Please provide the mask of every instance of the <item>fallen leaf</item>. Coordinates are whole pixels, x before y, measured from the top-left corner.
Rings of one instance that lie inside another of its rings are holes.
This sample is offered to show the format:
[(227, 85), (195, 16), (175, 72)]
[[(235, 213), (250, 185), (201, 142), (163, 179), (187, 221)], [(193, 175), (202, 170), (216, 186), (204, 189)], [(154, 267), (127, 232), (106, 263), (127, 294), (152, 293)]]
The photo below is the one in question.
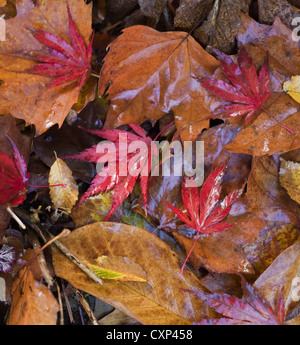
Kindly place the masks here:
[(268, 221), (283, 222), (290, 223), (298, 227), (300, 226), (299, 219), (300, 206), (295, 201), (291, 200), (285, 189), (280, 185), (278, 167), (273, 157), (271, 156), (264, 156), (262, 157), (254, 157), (253, 162), (252, 169), (248, 180), (246, 196), (248, 201), (248, 210), (259, 217)]
[(12, 300), (8, 324), (11, 325), (56, 325), (57, 317), (57, 313), (59, 310), (59, 306), (56, 300), (48, 288), (35, 280), (29, 267), (22, 268), (14, 280), (11, 293), (12, 295)]
[(202, 320), (197, 324), (202, 325), (282, 325), (285, 317), (285, 312), (283, 294), (281, 294), (276, 305), (276, 309), (272, 308), (266, 299), (256, 289), (246, 282), (245, 277), (241, 281), (244, 295), (242, 299), (226, 294), (221, 294), (217, 293), (211, 294), (206, 294), (201, 291), (191, 291), (208, 305), (213, 308), (219, 313), (226, 317), (226, 318)]
[[(60, 209), (64, 211), (69, 214), (76, 203), (78, 199), (78, 186), (76, 182), (73, 177), (72, 172), (66, 163), (62, 159), (57, 158), (55, 162), (52, 166), (49, 173), (50, 197), (55, 209)], [(51, 185), (57, 185), (52, 187)]]
[[(300, 74), (299, 62), (300, 54), (297, 42), (292, 40), (292, 32), (285, 25), (281, 23), (280, 19), (276, 18), (272, 27), (259, 24), (249, 17), (242, 15), (242, 26), (240, 32), (237, 37), (238, 44), (245, 47), (248, 53), (253, 59), (256, 67), (261, 67), (268, 55), (268, 63), (271, 74), (271, 88), (277, 93), (270, 96), (264, 108), (266, 108), (268, 113), (264, 112), (260, 113), (255, 120), (245, 127), (243, 127), (237, 136), (226, 148), (234, 152), (242, 152), (256, 156), (265, 155), (271, 155), (277, 152), (284, 152), (296, 149), (300, 146), (300, 134), (298, 125), (300, 117), (299, 104), (288, 95), (282, 92), (282, 87), (283, 83), (295, 75)], [(294, 131), (294, 134), (289, 133), (282, 125)], [(273, 118), (268, 115), (272, 114)]]
[[(209, 104), (214, 101), (208, 97), (205, 91), (195, 77), (200, 75), (209, 77), (219, 65), (218, 61), (210, 55), (191, 37), (184, 32), (160, 32), (145, 26), (138, 25), (125, 29), (122, 35), (110, 44), (101, 73), (99, 85), (99, 95), (103, 94), (109, 84), (108, 97), (111, 102), (104, 128), (114, 128), (123, 124), (134, 123), (140, 124), (147, 120), (154, 122), (172, 109), (175, 114), (175, 122), (178, 129), (184, 128), (181, 134), (182, 139), (194, 138), (204, 128), (208, 126), (207, 120)], [(195, 134), (193, 129), (194, 124), (197, 129)]]
[(222, 51), (227, 54), (231, 54), (236, 46), (236, 35), (238, 34), (241, 24), (241, 11), (242, 11), (248, 14), (250, 1), (245, 0), (220, 0), (215, 2), (207, 18), (198, 29), (195, 30), (194, 37), (205, 46), (209, 45)]
[[(129, 124), (130, 129), (134, 131), (136, 134), (116, 129), (112, 130), (92, 130), (84, 129), (88, 132), (96, 135), (109, 141), (109, 145), (114, 145), (114, 153), (111, 147), (108, 148), (108, 153), (104, 152), (106, 149), (101, 149), (101, 143), (90, 148), (78, 154), (62, 157), (65, 159), (75, 159), (84, 161), (93, 162), (100, 164), (109, 163), (104, 171), (99, 171), (89, 188), (81, 198), (78, 204), (80, 204), (90, 197), (101, 192), (108, 191), (113, 189), (114, 193), (112, 197), (112, 204), (105, 220), (109, 220), (112, 215), (128, 196), (132, 191), (134, 186), (139, 178), (145, 207), (147, 207), (147, 189), (148, 179), (151, 169), (152, 160), (151, 159), (152, 152), (151, 145), (152, 139), (146, 135), (145, 131), (142, 127), (133, 124)], [(131, 148), (131, 144), (136, 142), (141, 142), (146, 145), (145, 149), (141, 148)], [(121, 169), (124, 169), (125, 162), (125, 175), (121, 173)], [(120, 167), (123, 163), (123, 168)], [(123, 139), (126, 143), (124, 145)]]
[(87, 262), (88, 267), (98, 276), (103, 279), (110, 279), (122, 281), (130, 281), (147, 282), (146, 275), (141, 266), (137, 264), (128, 258), (119, 256), (108, 256), (102, 255), (94, 260), (93, 263)]
[(281, 19), (281, 20), (287, 27), (292, 28), (291, 24), (294, 17), (295, 12), (291, 4), (286, 0), (272, 0), (266, 1), (262, 0), (258, 0), (258, 12), (259, 22), (265, 24), (272, 24), (277, 16)]
[(280, 158), (280, 164), (279, 179), (281, 186), (283, 186), (287, 191), (290, 197), (294, 200), (299, 204), (300, 204), (300, 164), (290, 161), (286, 161), (282, 158)]
[(226, 168), (225, 164), (219, 166), (213, 171), (212, 171), (203, 184), (199, 193), (197, 187), (186, 187), (187, 179), (183, 182), (181, 192), (184, 205), (187, 211), (188, 215), (180, 210), (165, 202), (170, 209), (190, 228), (196, 230), (196, 234), (194, 244), (191, 248), (183, 265), (182, 271), (188, 259), (197, 243), (200, 233), (211, 235), (214, 233), (223, 231), (233, 225), (226, 222), (221, 222), (230, 212), (232, 204), (238, 199), (242, 192), (242, 190), (236, 190), (226, 196), (222, 202), (220, 202), (221, 182)]
[[(49, 38), (47, 45), (59, 50), (59, 46), (50, 42), (54, 36), (60, 37), (60, 42), (70, 42), (76, 40), (72, 35), (75, 31), (71, 31), (71, 38), (69, 34), (69, 21), (66, 3), (64, 7), (59, 0), (48, 2), (37, 1), (34, 6), (32, 0), (19, 0), (17, 4), (17, 16), (6, 21), (6, 29), (7, 37), (6, 41), (0, 43), (0, 69), (2, 82), (0, 86), (0, 114), (6, 114), (10, 113), (17, 118), (24, 119), (27, 124), (34, 124), (39, 135), (57, 122), (60, 126), (67, 115), (73, 104), (77, 102), (80, 89), (77, 82), (71, 85), (63, 85), (56, 87), (48, 87), (53, 79), (48, 76), (42, 76), (29, 73), (30, 69), (39, 68), (34, 55), (38, 52), (40, 58), (45, 57), (51, 59), (48, 48), (38, 40), (34, 38), (34, 34), (46, 44), (45, 35)], [(69, 0), (68, 4), (75, 24), (84, 40), (85, 46), (88, 46), (91, 33), (91, 5), (86, 5), (83, 1), (79, 3), (75, 0)], [(61, 58), (61, 53), (57, 53), (57, 58)], [(34, 30), (32, 35), (30, 29)], [(57, 8), (62, 9), (57, 12)]]
[(288, 93), (291, 97), (299, 103), (300, 103), (300, 77), (299, 75), (297, 76), (292, 76), (290, 80), (286, 81), (283, 85), (283, 90)]
[(198, 279), (191, 272), (185, 271), (183, 277), (180, 273), (180, 267), (176, 256), (165, 243), (152, 234), (141, 228), (116, 223), (102, 222), (85, 226), (75, 230), (67, 237), (60, 241), (82, 260), (89, 261), (103, 255), (115, 255), (129, 258), (142, 267), (146, 274), (147, 283), (104, 280), (102, 285), (96, 284), (78, 269), (62, 254), (56, 250), (53, 251), (53, 262), (56, 275), (67, 280), (77, 288), (87, 292), (108, 303), (144, 324), (167, 324), (171, 325), (182, 324), (190, 324), (194, 321), (206, 316), (209, 312), (197, 298), (182, 291), (182, 289), (201, 289)]
[(147, 17), (153, 18), (155, 20), (155, 24), (158, 22), (163, 10), (167, 3), (167, 0), (155, 0), (148, 2), (150, 1), (144, 0), (138, 0), (142, 13)]
[(287, 248), (287, 249), (277, 257), (273, 263), (265, 270), (255, 282), (253, 286), (267, 299), (272, 307), (275, 305), (279, 295), (279, 290), (284, 289), (285, 308), (288, 314), (300, 299), (299, 289), (300, 279), (300, 255), (299, 257), (300, 242), (299, 241)]
[(300, 240), (300, 229), (290, 224), (279, 222), (266, 222), (265, 226), (254, 240), (249, 242), (243, 248), (245, 255), (251, 264), (255, 272), (248, 280), (249, 281), (254, 282), (272, 263), (283, 251), (296, 242)]
[(203, 22), (209, 13), (213, 5), (214, 1), (212, 0), (180, 0), (180, 4), (176, 10), (174, 21), (174, 26), (177, 28), (184, 29), (190, 31), (197, 24), (201, 25), (201, 20)]
[(237, 58), (238, 63), (236, 64), (231, 58), (220, 52), (216, 52), (219, 60), (221, 61), (224, 74), (231, 83), (231, 84), (219, 79), (211, 78), (202, 78), (201, 81), (203, 86), (219, 97), (231, 103), (217, 109), (213, 116), (222, 118), (231, 117), (236, 117), (246, 115), (243, 122), (247, 122), (251, 120), (257, 110), (262, 109), (267, 100), (272, 92), (270, 89), (270, 72), (266, 61), (257, 74), (252, 58), (248, 54), (244, 47), (240, 51)]

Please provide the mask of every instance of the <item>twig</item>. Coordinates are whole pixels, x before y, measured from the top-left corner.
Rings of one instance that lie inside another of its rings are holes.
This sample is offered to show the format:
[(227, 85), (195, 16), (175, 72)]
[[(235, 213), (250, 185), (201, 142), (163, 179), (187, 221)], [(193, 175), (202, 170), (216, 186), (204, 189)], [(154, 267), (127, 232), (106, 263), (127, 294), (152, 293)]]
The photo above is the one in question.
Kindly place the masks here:
[[(90, 278), (94, 281), (99, 284), (103, 284), (102, 279), (99, 277), (92, 271), (76, 256), (65, 246), (59, 241), (58, 240), (52, 243), (66, 256), (77, 266)], [(16, 209), (16, 212), (19, 217), (23, 219), (24, 222), (39, 234), (41, 234), (41, 236), (46, 243), (49, 239), (53, 239), (55, 237), (49, 232), (43, 228), (39, 225), (32, 223), (29, 217), (23, 210), (21, 211), (20, 209)], [(46, 234), (48, 238), (46, 238), (44, 234)]]
[(58, 298), (60, 310), (60, 325), (64, 325), (63, 307), (62, 302), (61, 294), (59, 285), (56, 281), (56, 286), (57, 290)]
[(7, 207), (7, 210), (13, 218), (18, 223), (20, 227), (24, 230), (26, 229), (26, 227), (22, 221), (20, 219), (12, 210), (10, 207)]
[(74, 323), (74, 319), (73, 316), (72, 311), (68, 297), (66, 293), (64, 283), (62, 279), (60, 279), (61, 281), (62, 289), (64, 297), (66, 304), (67, 310), (69, 315), (70, 323), (72, 324)]
[(98, 321), (96, 317), (90, 307), (88, 303), (81, 292), (77, 289), (74, 286), (70, 285), (73, 291), (75, 292), (78, 299), (89, 317), (93, 325), (99, 325)]

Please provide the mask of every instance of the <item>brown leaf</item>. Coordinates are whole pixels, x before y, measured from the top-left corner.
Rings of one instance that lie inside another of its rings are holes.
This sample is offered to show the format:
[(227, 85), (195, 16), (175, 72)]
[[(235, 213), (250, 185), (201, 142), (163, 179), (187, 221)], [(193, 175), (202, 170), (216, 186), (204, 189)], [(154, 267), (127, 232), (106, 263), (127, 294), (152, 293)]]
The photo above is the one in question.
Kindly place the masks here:
[(279, 17), (281, 20), (287, 27), (292, 28), (291, 24), (294, 15), (294, 11), (291, 5), (287, 0), (272, 0), (266, 1), (262, 0), (258, 0), (258, 10), (259, 22), (265, 24), (271, 24), (275, 21), (275, 17)]
[[(105, 59), (104, 65), (101, 71), (101, 76), (99, 86), (99, 95), (103, 94), (109, 84), (108, 97), (111, 102), (108, 112), (105, 128), (114, 128), (123, 124), (132, 123), (141, 123), (147, 120), (154, 122), (172, 109), (175, 114), (176, 128), (185, 128), (181, 135), (182, 139), (194, 138), (202, 129), (208, 126), (208, 120), (203, 121), (209, 114), (207, 108), (213, 100), (207, 96), (199, 81), (195, 77), (200, 75), (209, 77), (219, 65), (218, 61), (210, 55), (191, 37), (184, 32), (159, 32), (145, 26), (134, 26), (124, 30), (123, 34), (110, 44), (110, 49)], [(197, 132), (194, 134), (193, 123), (197, 123)]]
[(236, 42), (236, 36), (241, 25), (241, 11), (248, 13), (249, 7), (249, 1), (241, 0), (222, 0), (218, 1), (215, 1), (206, 21), (194, 32), (194, 37), (203, 44), (212, 46), (227, 54), (231, 54), (235, 48)]
[(280, 186), (278, 168), (272, 156), (264, 156), (262, 157), (254, 157), (252, 168), (248, 181), (246, 197), (249, 205), (248, 209), (259, 217), (268, 221), (283, 222), (290, 223), (299, 227), (300, 225), (299, 217), (300, 213), (300, 206), (295, 201), (291, 200), (284, 188)]
[(154, 0), (150, 1), (146, 0), (138, 0), (142, 13), (147, 17), (154, 18), (156, 23), (157, 23), (161, 15), (163, 10), (167, 3), (167, 0)]
[(282, 288), (284, 291), (285, 308), (288, 314), (300, 299), (299, 287), (300, 283), (300, 242), (298, 241), (287, 249), (280, 255), (276, 259), (269, 267), (256, 281), (253, 286), (260, 291), (260, 292), (268, 301), (273, 308), (276, 304), (281, 290)]
[[(299, 104), (286, 94), (282, 93), (282, 86), (285, 81), (291, 78), (291, 76), (300, 74), (300, 64), (299, 66), (300, 53), (297, 42), (293, 41), (291, 32), (277, 17), (272, 27), (259, 24), (246, 15), (242, 15), (242, 27), (240, 32), (237, 37), (238, 43), (246, 48), (257, 67), (261, 66), (268, 56), (269, 66), (271, 73), (271, 85), (272, 89), (280, 94), (274, 94), (269, 98), (264, 107), (268, 113), (264, 112), (259, 113), (256, 119), (247, 126), (242, 129), (237, 136), (226, 148), (235, 152), (241, 152), (257, 156), (293, 150), (300, 146), (300, 129), (298, 125), (300, 118)], [(284, 125), (294, 131), (293, 135), (276, 121), (281, 121)], [(272, 114), (275, 120), (268, 114)]]
[(50, 291), (46, 286), (35, 281), (32, 273), (29, 267), (26, 267), (20, 270), (13, 283), (11, 294), (12, 294), (12, 301), (8, 325), (56, 325), (57, 315), (59, 308), (58, 303)]
[(287, 191), (290, 197), (294, 200), (299, 204), (300, 204), (300, 164), (291, 161), (287, 161), (282, 158), (280, 158), (280, 166), (279, 177), (280, 183)]
[(179, 6), (176, 10), (176, 14), (174, 20), (174, 26), (177, 28), (184, 29), (188, 31), (191, 30), (199, 21), (199, 25), (201, 24), (201, 20), (203, 22), (209, 13), (213, 5), (214, 0), (181, 0)]
[(188, 288), (201, 288), (198, 280), (191, 272), (185, 272), (183, 277), (180, 273), (180, 267), (176, 255), (170, 250), (168, 246), (155, 236), (143, 229), (122, 224), (106, 222), (98, 222), (75, 230), (67, 237), (60, 241), (81, 259), (89, 261), (103, 255), (114, 255), (127, 257), (142, 267), (146, 274), (147, 283), (114, 281), (108, 280), (103, 281), (103, 285), (96, 284), (72, 264), (69, 260), (56, 250), (53, 253), (53, 261), (56, 274), (69, 282), (77, 288), (85, 291), (108, 303), (144, 324), (188, 324), (207, 315), (208, 311), (201, 303), (182, 290)]
[[(6, 41), (0, 43), (0, 72), (2, 82), (0, 86), (0, 114), (10, 113), (15, 117), (23, 119), (29, 124), (35, 124), (38, 133), (42, 133), (57, 122), (60, 126), (74, 103), (76, 103), (80, 91), (76, 83), (57, 87), (48, 88), (48, 84), (51, 78), (26, 73), (26, 70), (37, 64), (27, 53), (37, 51), (46, 54), (45, 47), (31, 36), (29, 28), (42, 29), (69, 41), (69, 35), (67, 6), (62, 6), (61, 1), (57, 0), (49, 2), (26, 0), (19, 0), (17, 4), (17, 16), (6, 21), (6, 29), (7, 37)], [(69, 4), (73, 19), (87, 46), (92, 32), (91, 23), (91, 5), (86, 5), (83, 1), (69, 0)]]
[(283, 251), (296, 242), (300, 240), (300, 230), (290, 224), (279, 222), (267, 222), (265, 227), (260, 233), (258, 237), (254, 240), (245, 245), (243, 249), (246, 256), (249, 261), (252, 265), (255, 271), (255, 275), (250, 277), (251, 281), (253, 281), (267, 269), (272, 263)]

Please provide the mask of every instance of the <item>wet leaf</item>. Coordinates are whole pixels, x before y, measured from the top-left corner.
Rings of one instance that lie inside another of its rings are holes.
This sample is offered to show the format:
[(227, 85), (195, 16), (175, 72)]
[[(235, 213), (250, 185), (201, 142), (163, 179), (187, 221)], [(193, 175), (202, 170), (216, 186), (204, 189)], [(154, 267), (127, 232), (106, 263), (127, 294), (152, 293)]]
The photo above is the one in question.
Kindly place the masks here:
[[(288, 95), (282, 92), (282, 85), (293, 76), (300, 74), (299, 62), (299, 50), (297, 42), (292, 40), (292, 32), (277, 18), (272, 27), (259, 24), (249, 17), (242, 15), (242, 27), (237, 37), (238, 43), (246, 48), (249, 55), (253, 58), (256, 68), (261, 67), (268, 55), (269, 67), (271, 74), (271, 88), (278, 93), (271, 95), (264, 107), (267, 110), (259, 114), (255, 120), (241, 130), (235, 139), (231, 143), (227, 145), (227, 149), (236, 152), (242, 152), (256, 156), (284, 152), (298, 148), (300, 145), (299, 137), (300, 137), (298, 124), (300, 116), (299, 108), (299, 104)], [(292, 130), (295, 134), (289, 133), (284, 126)]]
[(275, 260), (262, 274), (254, 283), (254, 287), (259, 290), (262, 295), (267, 299), (272, 307), (275, 305), (278, 298), (280, 289), (284, 289), (285, 308), (288, 314), (300, 299), (299, 289), (300, 275), (300, 262), (299, 253), (300, 243), (299, 241), (286, 249), (283, 253), (278, 256)]
[(12, 301), (8, 325), (56, 325), (57, 317), (57, 313), (59, 309), (59, 306), (56, 300), (48, 288), (41, 283), (37, 282), (34, 278), (30, 268), (26, 267), (19, 271), (18, 275), (15, 277), (12, 288)]
[(99, 222), (75, 230), (66, 238), (60, 241), (82, 260), (89, 261), (103, 255), (113, 255), (126, 257), (142, 267), (146, 274), (147, 282), (127, 282), (104, 280), (102, 285), (96, 284), (78, 269), (64, 256), (58, 251), (54, 251), (53, 261), (56, 274), (69, 282), (79, 289), (83, 290), (112, 305), (144, 324), (190, 324), (194, 321), (207, 315), (208, 310), (204, 308), (202, 302), (182, 291), (182, 289), (200, 288), (198, 279), (191, 272), (184, 272), (183, 277), (180, 273), (180, 266), (176, 256), (165, 243), (152, 234), (143, 229), (118, 223)]
[(242, 286), (244, 294), (243, 299), (238, 299), (237, 297), (226, 294), (222, 294), (216, 293), (209, 295), (199, 291), (190, 292), (199, 297), (219, 313), (227, 318), (204, 320), (199, 321), (199, 325), (282, 325), (284, 321), (285, 313), (283, 295), (282, 293), (280, 296), (277, 303), (276, 308), (272, 308), (268, 302), (262, 295), (243, 278), (242, 281)]
[(280, 158), (280, 165), (279, 178), (281, 186), (283, 186), (287, 191), (290, 197), (294, 200), (299, 204), (300, 204), (300, 165), (299, 163), (295, 163), (291, 161), (286, 161), (282, 158)]
[[(53, 81), (52, 77), (32, 74), (28, 72), (39, 66), (40, 59), (51, 59), (48, 48), (40, 40), (45, 43), (47, 34), (48, 44), (53, 49), (52, 56), (55, 52), (57, 58), (61, 59), (60, 43), (51, 45), (52, 38), (59, 37), (60, 42), (67, 42), (76, 41), (74, 30), (69, 32), (69, 22), (67, 6), (63, 9), (59, 0), (48, 2), (37, 1), (34, 7), (31, 0), (19, 0), (17, 4), (17, 16), (6, 21), (7, 40), (0, 43), (0, 64), (1, 78), (3, 82), (0, 86), (0, 114), (6, 114), (10, 113), (15, 117), (23, 119), (29, 124), (34, 124), (39, 134), (43, 132), (56, 123), (60, 126), (74, 103), (76, 104), (80, 89), (77, 81), (73, 84), (49, 87), (49, 83)], [(74, 23), (84, 41), (85, 46), (88, 46), (91, 33), (91, 5), (73, 0), (68, 1)], [(58, 12), (57, 8), (62, 8)], [(39, 57), (35, 56), (38, 52)], [(46, 61), (43, 66), (47, 65)]]
[(87, 264), (90, 269), (98, 276), (103, 279), (110, 279), (124, 281), (132, 281), (145, 282), (147, 281), (145, 272), (143, 270), (140, 265), (137, 264), (128, 258), (124, 257), (116, 256), (107, 256), (103, 255), (95, 259), (93, 263), (88, 262)]
[[(209, 105), (213, 100), (208, 97), (205, 91), (194, 77), (199, 75), (210, 76), (219, 65), (218, 61), (210, 55), (191, 37), (184, 32), (159, 32), (145, 26), (134, 26), (124, 30), (122, 35), (112, 42), (103, 67), (101, 71), (101, 76), (99, 86), (99, 95), (103, 94), (108, 86), (108, 97), (111, 102), (108, 112), (105, 128), (114, 128), (123, 124), (134, 123), (141, 123), (147, 120), (154, 122), (172, 109), (175, 113), (175, 121), (177, 128), (185, 130), (180, 134), (184, 141), (194, 137), (204, 128), (208, 126), (207, 118)], [(197, 128), (195, 133), (193, 127), (194, 122)]]
[(249, 205), (248, 210), (263, 219), (270, 221), (290, 223), (299, 227), (299, 217), (300, 207), (295, 201), (291, 200), (287, 192), (279, 183), (279, 177), (278, 166), (272, 156), (254, 157), (251, 172), (248, 181), (246, 197)]

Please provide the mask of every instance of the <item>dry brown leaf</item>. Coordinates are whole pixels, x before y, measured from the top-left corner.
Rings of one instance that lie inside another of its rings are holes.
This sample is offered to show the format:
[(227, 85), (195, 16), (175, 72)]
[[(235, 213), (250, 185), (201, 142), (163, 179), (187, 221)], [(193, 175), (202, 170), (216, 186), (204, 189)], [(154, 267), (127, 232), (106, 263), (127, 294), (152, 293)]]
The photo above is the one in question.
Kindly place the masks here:
[(287, 161), (282, 158), (280, 158), (280, 164), (279, 179), (281, 186), (283, 186), (287, 191), (290, 197), (294, 200), (299, 204), (300, 204), (300, 164), (291, 161)]
[(78, 187), (73, 177), (72, 172), (64, 161), (58, 158), (51, 167), (49, 174), (49, 185), (57, 185), (61, 184), (66, 186), (60, 186), (50, 187), (50, 197), (55, 209), (59, 209), (63, 210), (69, 214), (78, 199)]
[(25, 267), (19, 271), (14, 280), (11, 292), (12, 296), (12, 301), (8, 325), (56, 325), (57, 317), (57, 313), (59, 310), (59, 306), (55, 298), (45, 285), (39, 283), (35, 280), (29, 267)]
[[(6, 41), (0, 43), (0, 73), (1, 77), (0, 94), (0, 114), (11, 114), (17, 118), (24, 119), (27, 124), (35, 124), (38, 135), (57, 123), (60, 126), (74, 103), (76, 103), (80, 91), (76, 83), (57, 87), (47, 87), (51, 78), (23, 72), (36, 64), (34, 60), (26, 58), (29, 52), (38, 51), (45, 53), (45, 47), (31, 35), (29, 28), (42, 29), (61, 37), (69, 42), (67, 3), (59, 0), (48, 1), (18, 0), (17, 5), (17, 16), (6, 21)], [(84, 1), (68, 0), (73, 19), (87, 46), (92, 32), (91, 23), (91, 5), (86, 5)]]
[(167, 3), (167, 0), (154, 0), (150, 1), (146, 0), (138, 0), (142, 13), (147, 17), (153, 18), (155, 20), (155, 24), (158, 22), (163, 10)]
[(141, 266), (145, 272), (147, 279), (147, 283), (135, 282), (127, 282), (104, 280), (102, 285), (96, 284), (78, 269), (62, 254), (56, 250), (53, 251), (53, 262), (56, 275), (67, 280), (78, 289), (83, 290), (110, 304), (144, 324), (166, 324), (171, 325), (182, 324), (190, 324), (195, 320), (199, 320), (208, 314), (208, 310), (200, 300), (182, 290), (183, 289), (201, 289), (198, 279), (192, 273), (185, 271), (183, 277), (180, 273), (180, 266), (176, 256), (165, 243), (152, 234), (141, 228), (116, 223), (104, 222), (98, 222), (75, 230), (67, 237), (60, 241), (82, 260), (90, 261), (102, 255), (114, 255), (127, 257)]
[(175, 121), (177, 129), (183, 129), (181, 136), (182, 140), (195, 139), (196, 135), (204, 128), (208, 126), (208, 121), (204, 120), (209, 114), (208, 108), (215, 99), (207, 96), (206, 91), (202, 88), (199, 80), (194, 77), (210, 76), (219, 65), (218, 61), (204, 50), (192, 37), (183, 32), (160, 32), (145, 26), (138, 25), (125, 29), (122, 35), (112, 42), (103, 67), (101, 71), (101, 76), (99, 86), (99, 95), (103, 94), (108, 86), (108, 97), (111, 102), (106, 119), (105, 128), (114, 128), (123, 124), (132, 123), (140, 124), (147, 120), (154, 122), (172, 109), (175, 114)]

